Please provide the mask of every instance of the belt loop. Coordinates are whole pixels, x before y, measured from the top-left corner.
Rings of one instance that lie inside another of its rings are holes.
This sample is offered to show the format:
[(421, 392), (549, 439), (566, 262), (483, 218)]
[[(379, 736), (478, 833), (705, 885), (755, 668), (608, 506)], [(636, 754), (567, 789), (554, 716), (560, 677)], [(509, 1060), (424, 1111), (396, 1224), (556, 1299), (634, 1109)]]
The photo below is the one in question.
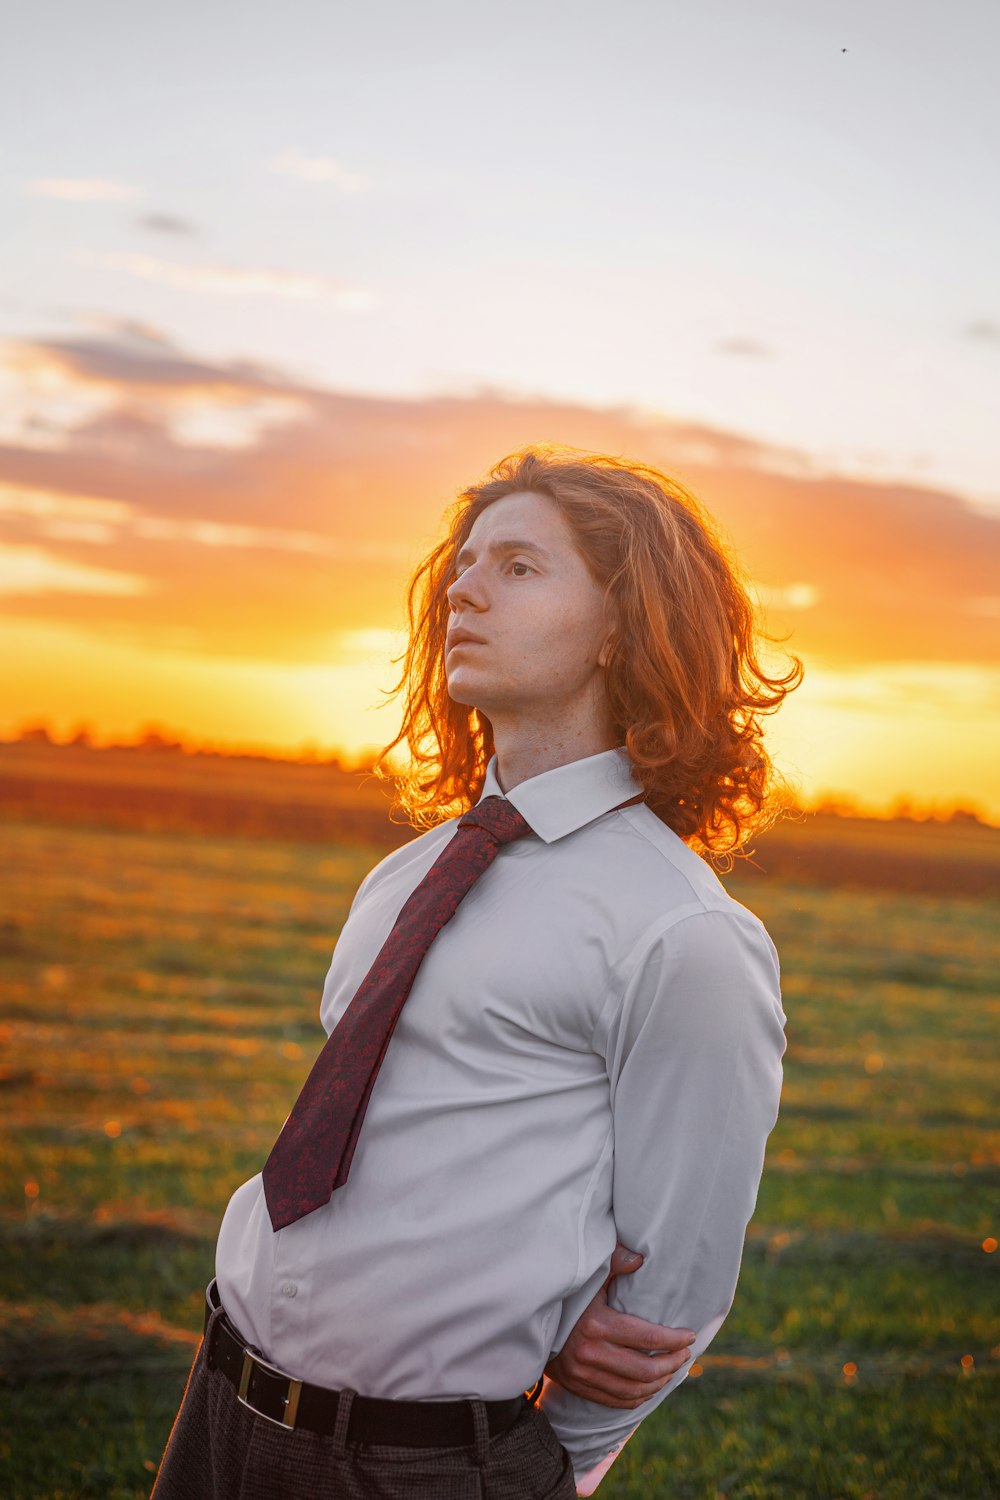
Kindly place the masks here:
[(351, 1388), (344, 1388), (338, 1394), (337, 1406), (332, 1444), (332, 1454), (337, 1459), (343, 1459), (346, 1455), (346, 1446), (350, 1422), (352, 1404), (356, 1393)]
[(213, 1357), (216, 1333), (223, 1316), (223, 1311), (219, 1297), (216, 1283), (214, 1278), (206, 1290), (206, 1299), (208, 1306), (208, 1316), (206, 1320), (203, 1339), (203, 1345), (206, 1364), (209, 1370), (215, 1369)]
[[(469, 1403), (473, 1421), (476, 1465), (482, 1471), (486, 1469), (489, 1459), (490, 1434), (488, 1417), (483, 1400), (476, 1398), (471, 1398)], [(480, 1481), (482, 1493), (485, 1497), (485, 1478), (481, 1471)]]

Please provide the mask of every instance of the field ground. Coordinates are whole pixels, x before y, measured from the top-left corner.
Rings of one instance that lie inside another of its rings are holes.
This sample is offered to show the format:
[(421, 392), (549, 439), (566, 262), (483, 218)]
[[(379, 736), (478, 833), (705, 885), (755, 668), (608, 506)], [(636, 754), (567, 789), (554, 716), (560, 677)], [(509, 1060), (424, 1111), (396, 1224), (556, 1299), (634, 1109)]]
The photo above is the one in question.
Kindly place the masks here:
[[(388, 783), (331, 765), (118, 748), (98, 749), (21, 741), (0, 743), (0, 818), (30, 819), (153, 832), (196, 832), (327, 844), (348, 840), (385, 848), (402, 842), (413, 831), (387, 816), (392, 796)], [(860, 887), (1000, 898), (1000, 829), (965, 818), (946, 821), (880, 820), (809, 813), (783, 821), (760, 839), (750, 858), (738, 862), (744, 878), (784, 878), (800, 883)]]
[[(0, 890), (0, 1080), (7, 1137), (0, 1163), (0, 1405), (0, 1494), (7, 1500), (130, 1500), (147, 1495), (196, 1343), (218, 1218), (231, 1190), (259, 1167), (321, 1040), (316, 1010), (331, 948), (358, 880), (384, 850), (371, 842), (280, 838), (178, 826), (127, 828), (97, 804), (57, 823), (52, 805), (18, 803), (0, 789), (5, 877)], [(916, 889), (851, 874), (846, 885), (742, 871), (726, 883), (765, 920), (782, 956), (789, 1043), (781, 1115), (772, 1136), (734, 1308), (701, 1365), (632, 1440), (598, 1493), (606, 1500), (985, 1500), (1000, 1494), (995, 1418), (1000, 1390), (1000, 1254), (996, 1248), (1000, 1150), (995, 979), (1000, 938), (988, 880), (958, 895), (949, 870), (966, 856), (996, 875), (996, 831), (957, 825), (871, 828), (872, 859), (887, 839), (898, 867), (901, 841), (924, 870)], [(835, 829), (855, 866), (864, 863), (862, 830)], [(8, 747), (0, 747), (0, 782), (12, 776)]]

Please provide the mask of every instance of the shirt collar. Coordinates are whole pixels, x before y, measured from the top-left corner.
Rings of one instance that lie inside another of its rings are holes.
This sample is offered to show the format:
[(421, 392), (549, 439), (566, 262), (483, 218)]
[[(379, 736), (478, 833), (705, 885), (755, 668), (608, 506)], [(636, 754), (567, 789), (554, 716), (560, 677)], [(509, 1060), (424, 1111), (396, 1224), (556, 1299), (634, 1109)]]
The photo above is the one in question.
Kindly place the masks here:
[(505, 796), (544, 842), (551, 843), (586, 825), (642, 790), (626, 750), (620, 747), (570, 762), (525, 780), (506, 794), (502, 791), (497, 776), (497, 758), (494, 753), (487, 766), (481, 800), (488, 796)]

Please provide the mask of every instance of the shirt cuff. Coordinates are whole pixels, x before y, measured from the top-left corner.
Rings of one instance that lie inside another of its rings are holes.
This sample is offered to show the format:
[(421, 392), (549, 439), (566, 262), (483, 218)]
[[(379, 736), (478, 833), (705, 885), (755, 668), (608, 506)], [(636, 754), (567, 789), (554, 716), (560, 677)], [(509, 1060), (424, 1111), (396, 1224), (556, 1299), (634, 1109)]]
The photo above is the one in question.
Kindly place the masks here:
[(598, 1487), (601, 1481), (620, 1453), (625, 1445), (624, 1440), (604, 1458), (584, 1473), (575, 1473), (577, 1497), (584, 1497), (592, 1495)]
[[(646, 1415), (646, 1409), (613, 1408), (574, 1396), (556, 1380), (546, 1376), (539, 1406), (571, 1460), (577, 1485), (577, 1495), (589, 1495), (594, 1492)], [(647, 1403), (649, 1409), (660, 1404), (665, 1392), (660, 1392)], [(685, 1369), (672, 1379), (684, 1378)]]

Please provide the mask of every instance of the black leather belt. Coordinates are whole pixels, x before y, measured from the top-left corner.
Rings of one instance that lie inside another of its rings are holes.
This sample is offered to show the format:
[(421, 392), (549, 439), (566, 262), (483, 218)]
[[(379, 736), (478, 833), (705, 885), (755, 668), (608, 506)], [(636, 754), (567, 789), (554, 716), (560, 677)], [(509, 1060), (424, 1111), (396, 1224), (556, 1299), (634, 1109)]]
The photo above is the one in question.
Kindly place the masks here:
[[(341, 1393), (292, 1378), (253, 1353), (224, 1311), (216, 1321), (206, 1353), (207, 1367), (221, 1371), (236, 1389), (239, 1401), (260, 1416), (289, 1430), (301, 1428), (328, 1435), (333, 1435)], [(353, 1395), (346, 1442), (426, 1447), (466, 1446), (474, 1441), (472, 1403), (468, 1400), (438, 1402), (389, 1400)], [(528, 1405), (534, 1403), (543, 1386), (540, 1378), (533, 1390), (508, 1400), (483, 1402), (491, 1438), (511, 1428)], [(214, 1280), (206, 1293), (206, 1331), (212, 1312), (222, 1306)]]

